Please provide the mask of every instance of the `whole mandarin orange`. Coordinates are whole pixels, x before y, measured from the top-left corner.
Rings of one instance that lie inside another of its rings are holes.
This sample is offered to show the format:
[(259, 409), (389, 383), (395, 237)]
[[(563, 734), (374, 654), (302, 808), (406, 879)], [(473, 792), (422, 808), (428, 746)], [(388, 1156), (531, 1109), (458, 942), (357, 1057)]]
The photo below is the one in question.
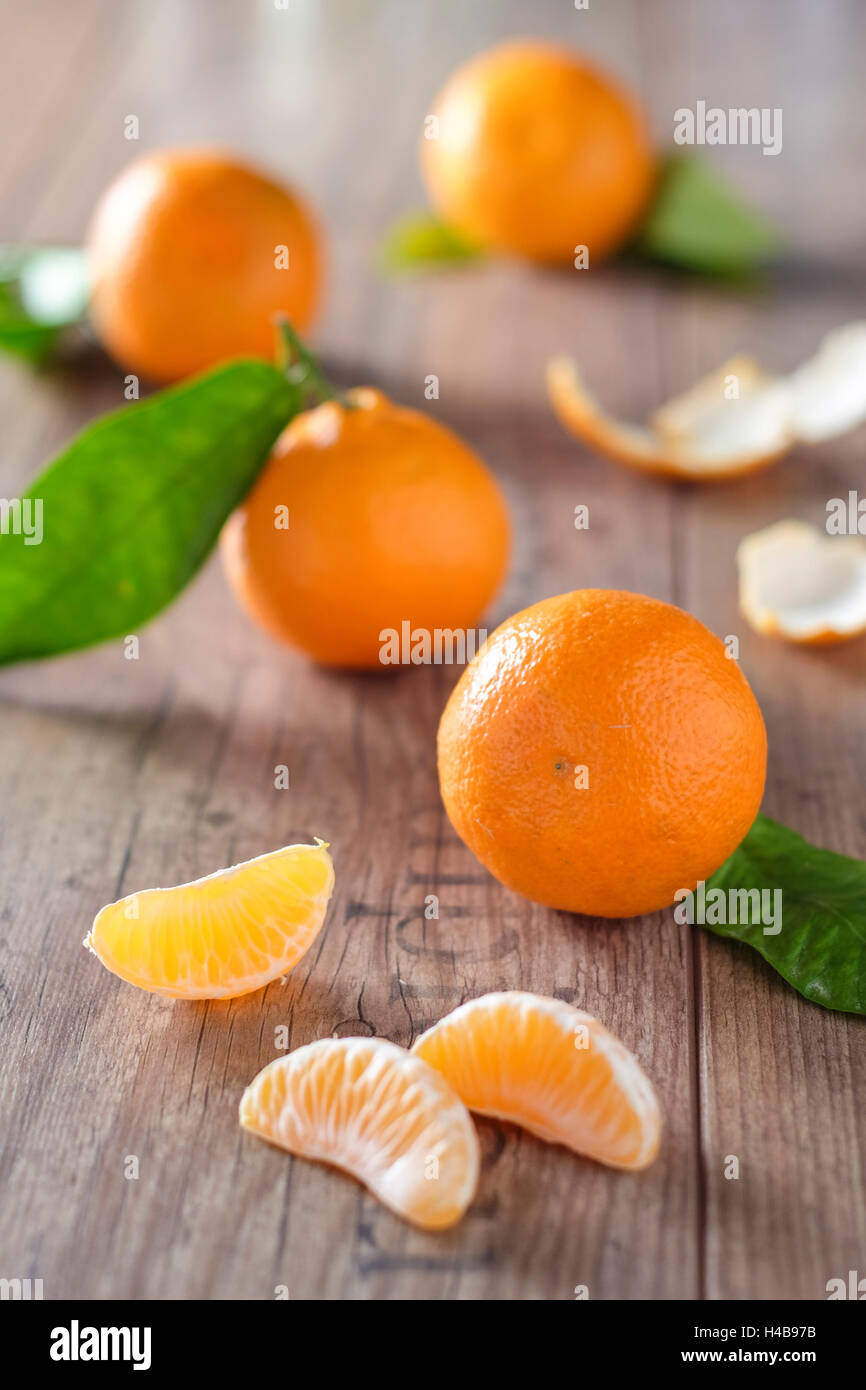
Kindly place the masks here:
[(438, 738), (440, 788), (451, 825), (491, 873), (509, 888), (550, 907), (608, 918), (630, 917), (663, 908), (673, 902), (678, 889), (691, 890), (723, 863), (747, 833), (759, 810), (765, 780), (766, 736), (760, 709), (735, 660), (728, 659), (724, 645), (696, 618), (669, 604), (638, 594), (604, 590), (583, 590), (549, 598), (513, 616), (498, 628), (460, 677), (442, 716)]
[(228, 579), (243, 607), (265, 630), (322, 663), (345, 667), (380, 667), (384, 632), (401, 630), (403, 622), (422, 632), (473, 629), (498, 589), (507, 570), (511, 526), (503, 494), (480, 458), (451, 431), (419, 412), (396, 405), (378, 391), (363, 387), (297, 416), (285, 430), (252, 491), (224, 526), (220, 545)]
[(629, 97), (608, 75), (568, 48), (523, 39), (500, 45), (460, 66), (434, 102), (430, 113), (438, 118), (438, 136), (427, 138), (436, 129), (426, 125), (421, 144), (422, 173), (433, 205), (443, 219), (481, 246), (545, 262), (573, 264), (576, 246), (588, 247), (590, 267), (617, 250), (636, 227), (653, 187), (655, 166), (646, 119)]
[(309, 211), (295, 193), (220, 152), (184, 148), (150, 153), (129, 164), (106, 190), (96, 208), (86, 239), (92, 280), (91, 316), (100, 341), (122, 366), (158, 382), (178, 379), (233, 357), (251, 355), (273, 358), (274, 313), (285, 312), (300, 330), (310, 322), (318, 302), (321, 273), (321, 238)]

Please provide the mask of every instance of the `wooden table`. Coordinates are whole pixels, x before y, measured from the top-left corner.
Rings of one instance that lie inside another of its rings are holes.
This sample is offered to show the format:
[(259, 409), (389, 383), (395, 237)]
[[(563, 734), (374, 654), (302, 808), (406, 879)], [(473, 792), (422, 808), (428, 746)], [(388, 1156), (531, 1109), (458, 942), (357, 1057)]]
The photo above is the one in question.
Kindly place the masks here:
[[(215, 562), (168, 613), (141, 633), (141, 660), (126, 661), (121, 644), (0, 675), (0, 803), (2, 1276), (43, 1278), (45, 1296), (271, 1299), (280, 1284), (295, 1298), (568, 1299), (584, 1284), (593, 1299), (824, 1298), (827, 1279), (866, 1268), (863, 1154), (866, 1052), (863, 1020), (807, 1005), (748, 950), (676, 924), (670, 911), (620, 925), (568, 917), (516, 899), (489, 877), (450, 831), (437, 794), (433, 737), (455, 670), (425, 667), (382, 678), (328, 674), (270, 643), (238, 613)], [(863, 856), (864, 643), (807, 653), (757, 638), (738, 616), (733, 552), (742, 534), (789, 515), (822, 522), (826, 501), (861, 483), (864, 431), (796, 455), (753, 480), (704, 490), (643, 480), (591, 455), (561, 433), (545, 401), (541, 372), (550, 352), (574, 350), (605, 400), (635, 417), (741, 347), (783, 370), (810, 354), (824, 329), (866, 313), (862, 69), (866, 14), (859, 4), (715, 3), (463, 4), (456, 0), (291, 0), (285, 11), (270, 4), (38, 2), (0, 11), (0, 239), (79, 240), (97, 192), (138, 148), (199, 140), (227, 143), (299, 182), (320, 209), (330, 240), (330, 302), (317, 342), (340, 381), (374, 383), (464, 432), (506, 484), (518, 523), (517, 559), (492, 620), (571, 586), (636, 588), (683, 605), (721, 635), (736, 634), (771, 737), (765, 810), (822, 845)], [(415, 165), (416, 134), (436, 86), (459, 59), (503, 35), (529, 29), (578, 42), (643, 90), (660, 141), (670, 143), (675, 108), (696, 102), (784, 108), (784, 152), (772, 159), (749, 147), (713, 151), (713, 161), (786, 228), (791, 262), (764, 291), (746, 294), (620, 268), (569, 277), (506, 264), (404, 281), (383, 279), (374, 266), (375, 243), (395, 215), (423, 202)], [(659, 1087), (667, 1124), (661, 1159), (640, 1177), (610, 1172), (504, 1127), (482, 1121), (483, 1171), (478, 1201), (460, 1228), (438, 1237), (408, 1230), (347, 1179), (243, 1137), (235, 1118), (241, 1089), (274, 1052), (275, 1027), (288, 1025), (292, 1047), (329, 1034), (376, 1034), (403, 1043), (467, 997), (514, 986), (559, 996), (598, 1014), (637, 1054)], [(104, 972), (80, 946), (96, 908), (126, 891), (182, 881), (314, 833), (333, 842), (338, 884), (326, 931), (287, 983), (234, 1002), (186, 1006), (134, 990)], [(122, 399), (121, 373), (96, 356), (43, 377), (0, 364), (1, 492), (10, 497), (75, 430)], [(126, 115), (140, 116), (140, 146), (123, 139)], [(424, 920), (426, 894), (441, 896), (440, 921)], [(439, 402), (422, 399), (427, 374), (440, 376)], [(590, 506), (590, 529), (573, 529), (576, 504)], [(290, 790), (274, 790), (277, 763), (290, 766)], [(739, 1180), (725, 1179), (727, 1155), (739, 1157)], [(139, 1158), (139, 1179), (124, 1177), (128, 1155)]]

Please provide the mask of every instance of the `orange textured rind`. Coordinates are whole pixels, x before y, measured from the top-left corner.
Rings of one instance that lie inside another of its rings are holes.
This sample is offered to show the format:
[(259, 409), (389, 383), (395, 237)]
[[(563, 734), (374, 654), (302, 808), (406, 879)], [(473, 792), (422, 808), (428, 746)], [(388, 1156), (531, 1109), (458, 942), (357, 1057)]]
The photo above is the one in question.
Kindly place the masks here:
[[(372, 388), (356, 388), (347, 402), (329, 401), (295, 417), (280, 437), (254, 486), (223, 527), (220, 548), (227, 579), (242, 608), (265, 632), (325, 665), (350, 669), (394, 670), (384, 658), (390, 634), (407, 632), (472, 634), (506, 576), (512, 532), (507, 502), (493, 474), (465, 441), (427, 414), (398, 405)], [(274, 526), (279, 509), (290, 508), (290, 525)]]
[(724, 644), (693, 616), (649, 596), (611, 590), (583, 590), (551, 597), (515, 614), (498, 627), (462, 673), (443, 711), (437, 736), (440, 791), (451, 824), (469, 849), (506, 887), (550, 908), (606, 918), (636, 917), (675, 903), (677, 892), (709, 877), (743, 840), (760, 808), (766, 769), (766, 734), (760, 709), (737, 662), (730, 659)]
[(133, 160), (113, 179), (96, 206), (86, 237), (91, 284), (90, 319), (102, 344), (121, 365), (155, 381), (175, 381), (230, 359), (248, 356), (273, 358), (273, 314), (286, 313), (298, 331), (303, 331), (316, 315), (323, 272), (322, 236), (314, 214), (297, 192), (221, 149), (195, 147), (151, 150)]
[(638, 225), (655, 186), (657, 165), (646, 115), (614, 78), (569, 46), (518, 37), (499, 44), (459, 66), (427, 109), (438, 123), (434, 139), (425, 126), (419, 149), (421, 172), (432, 204), (441, 219), (478, 246), (548, 264), (573, 265), (579, 248), (586, 248), (592, 267), (614, 253)]

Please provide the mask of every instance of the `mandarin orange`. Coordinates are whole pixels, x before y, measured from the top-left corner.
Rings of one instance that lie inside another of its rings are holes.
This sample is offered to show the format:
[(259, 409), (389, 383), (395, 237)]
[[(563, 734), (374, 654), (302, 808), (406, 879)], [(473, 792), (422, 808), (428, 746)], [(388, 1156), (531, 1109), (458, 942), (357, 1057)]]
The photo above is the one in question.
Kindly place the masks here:
[(311, 321), (319, 300), (322, 256), (321, 237), (310, 212), (295, 192), (227, 155), (212, 150), (178, 149), (149, 152), (126, 167), (103, 194), (91, 221), (87, 241), (92, 283), (91, 317), (102, 344), (121, 365), (154, 381), (174, 381), (235, 356), (273, 357), (273, 315), (284, 311), (301, 330)]
[(395, 404), (378, 391), (363, 387), (297, 416), (285, 430), (254, 487), (223, 529), (221, 550), (229, 583), (244, 608), (266, 631), (327, 665), (379, 668), (387, 633), (408, 629), (427, 633), (473, 629), (502, 582), (509, 558), (510, 528), (506, 503), (495, 480), (478, 456), (454, 433), (422, 413)]
[(456, 831), (486, 867), (509, 888), (550, 907), (610, 918), (635, 916), (665, 907), (719, 867), (747, 833), (760, 807), (766, 769), (766, 736), (760, 709), (736, 661), (728, 658), (725, 646), (697, 619), (670, 604), (635, 593), (585, 589), (546, 599), (503, 622), (462, 674), (443, 712), (438, 739), (440, 787), (447, 813)]
[(541, 261), (572, 265), (577, 246), (588, 247), (590, 267), (616, 251), (635, 229), (653, 188), (655, 167), (646, 120), (631, 98), (604, 72), (572, 50), (549, 43), (522, 39), (507, 42), (468, 61), (455, 72), (430, 108), (439, 128), (427, 122), (421, 145), (421, 169), (432, 203), (443, 219), (479, 245)]

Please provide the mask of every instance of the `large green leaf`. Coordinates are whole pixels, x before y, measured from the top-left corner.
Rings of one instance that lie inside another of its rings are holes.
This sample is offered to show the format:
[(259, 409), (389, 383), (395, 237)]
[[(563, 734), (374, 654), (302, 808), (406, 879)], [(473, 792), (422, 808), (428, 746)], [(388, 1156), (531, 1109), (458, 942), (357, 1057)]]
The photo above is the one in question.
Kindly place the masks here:
[[(240, 359), (139, 403), (132, 403), (92, 424), (0, 517), (0, 663), (47, 656), (133, 633), (175, 597), (207, 557), (227, 516), (249, 488), (281, 429), (297, 408), (299, 392), (280, 371), (265, 362)], [(42, 538), (35, 544), (37, 508), (15, 512), (22, 503), (41, 503)]]
[(664, 164), (655, 199), (645, 222), (632, 248), (638, 254), (701, 273), (741, 276), (751, 274), (781, 250), (781, 236), (767, 219), (747, 206), (736, 192), (720, 178), (704, 160), (697, 157), (673, 156)]
[(866, 863), (811, 845), (796, 832), (760, 815), (746, 838), (724, 865), (707, 882), (707, 894), (713, 889), (781, 890), (781, 931), (768, 935), (760, 923), (705, 924), (710, 932), (750, 944), (789, 983), (806, 998), (829, 1009), (866, 1014)]

